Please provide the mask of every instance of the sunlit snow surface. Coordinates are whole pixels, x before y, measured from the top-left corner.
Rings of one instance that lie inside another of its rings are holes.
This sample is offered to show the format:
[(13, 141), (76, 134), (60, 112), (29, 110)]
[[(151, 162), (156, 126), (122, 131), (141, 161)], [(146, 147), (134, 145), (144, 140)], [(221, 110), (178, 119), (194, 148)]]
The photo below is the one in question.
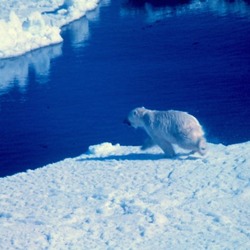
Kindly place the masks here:
[(158, 147), (143, 151), (136, 147), (127, 147), (105, 143), (90, 147), (87, 153), (73, 159), (69, 159), (35, 170), (0, 179), (0, 249), (250, 249), (250, 160), (250, 142), (228, 146), (209, 144), (209, 154), (204, 158), (194, 155), (179, 154), (176, 159), (165, 159)]
[(49, 0), (51, 1), (43, 0), (24, 1), (6, 0), (2, 0), (0, 5), (5, 7), (0, 9), (0, 58), (5, 58), (20, 55), (32, 50), (45, 46), (62, 42), (61, 31), (61, 27), (83, 16), (88, 12), (96, 8), (100, 0)]

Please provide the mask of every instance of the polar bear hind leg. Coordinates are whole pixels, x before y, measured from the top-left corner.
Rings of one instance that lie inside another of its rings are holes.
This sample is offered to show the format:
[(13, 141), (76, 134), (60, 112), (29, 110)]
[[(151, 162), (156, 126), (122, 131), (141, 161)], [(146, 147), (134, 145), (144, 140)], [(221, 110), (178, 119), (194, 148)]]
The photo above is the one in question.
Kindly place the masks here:
[(207, 144), (205, 138), (202, 137), (199, 141), (198, 146), (199, 150), (198, 148), (198, 152), (201, 153), (199, 154), (203, 156), (204, 155), (207, 153)]
[(204, 156), (207, 152), (207, 145), (206, 141), (204, 137), (201, 138), (197, 140), (199, 141), (194, 144), (193, 143), (185, 144), (179, 144), (180, 147), (184, 149), (191, 150), (193, 150), (189, 153), (192, 154), (193, 154), (197, 152), (202, 156)]

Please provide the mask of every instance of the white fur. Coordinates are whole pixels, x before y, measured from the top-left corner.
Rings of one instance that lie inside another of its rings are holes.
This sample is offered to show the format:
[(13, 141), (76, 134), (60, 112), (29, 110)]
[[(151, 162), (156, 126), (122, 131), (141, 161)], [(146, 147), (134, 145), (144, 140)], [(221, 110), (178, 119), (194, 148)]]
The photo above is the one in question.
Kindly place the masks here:
[(165, 153), (167, 157), (173, 157), (175, 154), (172, 144), (175, 144), (182, 148), (189, 150), (192, 150), (192, 152), (197, 152), (203, 155), (206, 153), (207, 147), (205, 138), (203, 130), (197, 119), (193, 116), (185, 112), (172, 110), (166, 111), (162, 111), (150, 110), (143, 107), (141, 108), (137, 108), (131, 111), (128, 116), (127, 121), (129, 124), (135, 128), (139, 127), (144, 129), (150, 137), (153, 142), (154, 143), (161, 147), (161, 148)]

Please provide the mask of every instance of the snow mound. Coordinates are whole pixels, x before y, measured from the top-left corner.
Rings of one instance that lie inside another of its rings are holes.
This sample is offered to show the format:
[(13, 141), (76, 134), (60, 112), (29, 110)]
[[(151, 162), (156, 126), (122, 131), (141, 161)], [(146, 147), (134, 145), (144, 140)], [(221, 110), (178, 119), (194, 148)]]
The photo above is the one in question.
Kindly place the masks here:
[(191, 155), (184, 158), (166, 159), (157, 147), (142, 152), (139, 147), (114, 145), (106, 143), (89, 147), (88, 153), (73, 159), (69, 159), (35, 170), (0, 179), (0, 249), (7, 249), (149, 249), (250, 249), (250, 214), (249, 210), (250, 204), (250, 142), (226, 147), (222, 145), (209, 145), (210, 154), (204, 158), (197, 158)]
[(90, 146), (88, 150), (88, 153), (96, 156), (107, 156), (111, 154), (111, 153), (115, 153), (116, 151), (120, 149), (120, 145), (119, 144), (113, 145), (111, 143), (105, 142), (107, 143), (104, 143), (97, 145)]

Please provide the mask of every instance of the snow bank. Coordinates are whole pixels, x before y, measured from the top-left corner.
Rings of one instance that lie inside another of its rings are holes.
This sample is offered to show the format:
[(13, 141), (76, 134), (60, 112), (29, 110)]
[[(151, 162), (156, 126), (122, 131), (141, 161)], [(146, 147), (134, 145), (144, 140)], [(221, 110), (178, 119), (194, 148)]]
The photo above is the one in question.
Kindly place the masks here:
[(158, 147), (143, 152), (137, 147), (128, 147), (106, 143), (90, 147), (87, 153), (76, 158), (69, 159), (35, 170), (0, 179), (0, 249), (160, 249), (250, 249), (250, 223), (250, 163), (250, 142), (226, 147), (222, 145), (210, 145), (210, 154), (203, 158), (181, 154), (175, 159), (165, 159)]
[(41, 47), (62, 42), (62, 38), (60, 34), (62, 26), (67, 24), (85, 15), (87, 11), (90, 11), (96, 8), (99, 0), (55, 0), (47, 1), (43, 0), (39, 1), (25, 1), (3, 0), (0, 5), (5, 7), (0, 9), (0, 58), (4, 58), (16, 56)]
[(14, 56), (19, 55), (31, 50), (44, 46), (61, 42), (62, 40), (60, 33), (60, 28), (49, 25), (46, 24), (44, 19), (41, 14), (42, 13), (36, 12), (32, 13), (25, 21), (21, 21), (15, 13), (11, 11), (10, 17), (8, 22), (0, 21), (0, 28), (1, 32), (0, 37), (1, 37), (0, 46), (0, 57)]

